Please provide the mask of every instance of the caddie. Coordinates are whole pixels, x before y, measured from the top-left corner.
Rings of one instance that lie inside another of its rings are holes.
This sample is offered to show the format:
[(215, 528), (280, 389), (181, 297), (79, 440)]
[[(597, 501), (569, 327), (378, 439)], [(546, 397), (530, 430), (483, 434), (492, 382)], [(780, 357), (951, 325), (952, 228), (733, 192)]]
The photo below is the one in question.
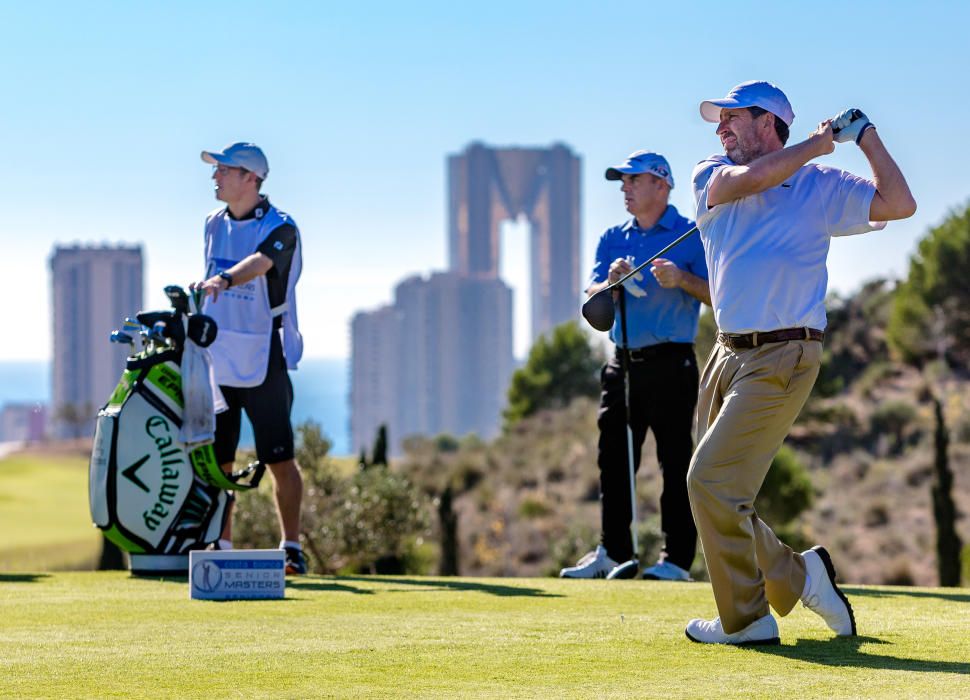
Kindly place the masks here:
[[(302, 267), (300, 233), (292, 217), (276, 208), (259, 190), (270, 169), (262, 149), (251, 143), (238, 142), (218, 151), (202, 151), (202, 161), (212, 164), (216, 198), (227, 205), (208, 214), (205, 225), (206, 280), (192, 286), (205, 293), (204, 312), (216, 320), (220, 334), (210, 348), (216, 380), (229, 408), (216, 416), (215, 456), (225, 472), (232, 472), (240, 433), (241, 411), (245, 411), (253, 427), (257, 459), (267, 465), (274, 482), (274, 492), (288, 574), (306, 574), (307, 566), (299, 540), (303, 480), (294, 456), (294, 434), (289, 418), (294, 394), (287, 369), (296, 369), (304, 347), (298, 326), (295, 291)], [(231, 548), (231, 516), (219, 542), (219, 548)]]
[[(852, 606), (837, 585), (833, 561), (823, 546), (798, 554), (785, 545), (755, 511), (754, 502), (773, 459), (809, 395), (819, 370), (825, 326), (826, 260), (831, 238), (882, 229), (887, 221), (906, 218), (916, 211), (916, 203), (900, 170), (885, 147), (876, 128), (860, 110), (845, 110), (833, 119), (822, 121), (804, 141), (785, 147), (795, 114), (784, 92), (766, 81), (748, 81), (733, 88), (725, 98), (701, 102), (701, 118), (714, 124), (725, 153), (699, 162), (692, 175), (698, 225), (710, 274), (712, 304), (719, 334), (702, 374), (697, 410), (699, 442), (688, 473), (688, 488), (719, 615), (713, 620), (694, 619), (687, 624), (686, 635), (695, 642), (731, 644), (779, 644), (779, 628), (768, 606), (784, 617), (799, 600), (841, 637), (857, 634)], [(856, 143), (870, 163), (872, 181), (813, 161), (834, 151), (835, 143)]]

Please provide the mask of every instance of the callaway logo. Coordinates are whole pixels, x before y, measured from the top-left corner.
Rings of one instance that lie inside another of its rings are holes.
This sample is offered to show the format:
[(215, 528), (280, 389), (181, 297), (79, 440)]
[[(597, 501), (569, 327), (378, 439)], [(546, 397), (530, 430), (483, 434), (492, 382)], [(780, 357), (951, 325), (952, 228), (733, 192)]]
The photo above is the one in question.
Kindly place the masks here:
[(127, 478), (134, 484), (147, 493), (149, 492), (149, 488), (137, 477), (136, 472), (149, 459), (150, 455), (147, 454), (121, 472)]
[(281, 251), (284, 247), (282, 242), (281, 241), (278, 241), (274, 242), (273, 247), (277, 250)]
[[(174, 507), (179, 491), (179, 471), (176, 466), (185, 464), (184, 453), (181, 447), (175, 440), (172, 427), (167, 420), (157, 415), (149, 418), (145, 424), (145, 432), (155, 443), (161, 462), (160, 476), (161, 481), (155, 503), (151, 509), (141, 513), (147, 529), (154, 531), (160, 526), (163, 519), (169, 518), (172, 514), (170, 507)], [(146, 456), (138, 465), (146, 461)], [(132, 467), (124, 473), (132, 471)]]

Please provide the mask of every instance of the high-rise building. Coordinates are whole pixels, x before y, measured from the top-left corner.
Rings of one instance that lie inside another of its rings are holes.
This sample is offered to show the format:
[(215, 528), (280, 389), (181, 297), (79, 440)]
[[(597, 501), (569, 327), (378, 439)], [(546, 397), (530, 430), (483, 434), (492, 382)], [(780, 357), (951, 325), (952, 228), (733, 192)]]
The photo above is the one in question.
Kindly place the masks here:
[(380, 424), (397, 427), (397, 386), (399, 346), (397, 312), (392, 306), (384, 306), (374, 311), (355, 313), (351, 323), (351, 333), (353, 348), (351, 363), (351, 429), (353, 449), (370, 448)]
[(446, 433), (458, 436), (473, 433), (489, 439), (498, 433), (509, 380), (515, 365), (512, 350), (512, 292), (500, 279), (464, 276), (453, 273), (433, 273), (429, 278), (409, 277), (396, 286), (394, 305), (356, 314), (352, 323), (352, 437), (354, 449), (369, 448), (381, 423), (389, 427), (392, 454), (398, 453), (402, 439), (413, 434), (431, 435)]
[(524, 216), (530, 226), (531, 330), (532, 341), (558, 324), (578, 318), (580, 291), (580, 230), (581, 208), (580, 183), (581, 160), (564, 144), (556, 144), (548, 148), (496, 148), (473, 142), (460, 154), (448, 158), (449, 205), (449, 257), (451, 270), (460, 274), (498, 277), (500, 266), (500, 228), (503, 221)]
[(38, 403), (9, 403), (0, 408), (0, 442), (36, 442), (42, 440), (46, 437), (46, 407)]
[(50, 260), (53, 316), (52, 422), (54, 437), (78, 437), (91, 434), (97, 410), (107, 399), (117, 382), (124, 367), (128, 347), (108, 343), (110, 332), (119, 327), (125, 318), (141, 311), (143, 300), (143, 259), (141, 246), (56, 246)]
[(449, 203), (449, 271), (403, 279), (395, 289), (393, 305), (355, 315), (352, 325), (352, 439), (355, 450), (370, 446), (381, 423), (388, 424), (392, 454), (400, 451), (401, 439), (412, 434), (432, 435), (447, 433), (458, 436), (474, 432), (486, 440), (497, 435), (514, 365), (512, 291), (500, 277), (501, 224), (504, 220), (526, 218), (530, 229), (531, 341), (561, 323), (578, 318), (580, 294), (580, 159), (566, 146), (558, 143), (548, 148), (494, 148), (475, 142), (459, 154), (448, 157)]

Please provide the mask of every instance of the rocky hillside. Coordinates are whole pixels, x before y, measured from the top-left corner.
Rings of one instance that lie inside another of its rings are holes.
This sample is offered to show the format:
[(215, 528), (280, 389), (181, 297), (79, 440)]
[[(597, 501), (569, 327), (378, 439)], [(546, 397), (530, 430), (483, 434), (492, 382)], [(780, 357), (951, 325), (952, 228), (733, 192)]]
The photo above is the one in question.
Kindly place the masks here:
[[(884, 331), (892, 291), (882, 283), (873, 283), (848, 300), (832, 299), (824, 366), (815, 391), (787, 441), (808, 471), (815, 490), (814, 504), (793, 525), (803, 541), (823, 543), (831, 550), (843, 578), (851, 582), (937, 585), (935, 531), (931, 497), (934, 433), (933, 396), (941, 399), (950, 436), (949, 459), (955, 476), (954, 495), (961, 516), (956, 527), (964, 543), (970, 542), (970, 389), (966, 376), (937, 363), (918, 368), (895, 361), (887, 350)], [(583, 398), (560, 410), (542, 412), (520, 421), (515, 428), (491, 444), (446, 439), (409, 441), (408, 457), (397, 466), (437, 493), (450, 484), (457, 516), (460, 572), (464, 575), (524, 576), (553, 574), (597, 542), (599, 522), (596, 413), (596, 401)], [(642, 542), (648, 562), (659, 548), (658, 513), (660, 481), (652, 436), (648, 437), (638, 481)], [(699, 556), (694, 574), (703, 576), (703, 564)], [(709, 347), (711, 338), (700, 338), (698, 348)]]

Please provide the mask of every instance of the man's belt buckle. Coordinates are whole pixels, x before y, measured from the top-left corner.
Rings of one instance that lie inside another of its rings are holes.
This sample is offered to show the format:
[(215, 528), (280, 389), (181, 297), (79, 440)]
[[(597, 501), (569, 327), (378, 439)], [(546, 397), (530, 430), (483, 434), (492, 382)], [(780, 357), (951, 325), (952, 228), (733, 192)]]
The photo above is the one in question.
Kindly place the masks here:
[(640, 347), (636, 349), (628, 349), (628, 358), (630, 362), (642, 362), (646, 360), (645, 354)]

